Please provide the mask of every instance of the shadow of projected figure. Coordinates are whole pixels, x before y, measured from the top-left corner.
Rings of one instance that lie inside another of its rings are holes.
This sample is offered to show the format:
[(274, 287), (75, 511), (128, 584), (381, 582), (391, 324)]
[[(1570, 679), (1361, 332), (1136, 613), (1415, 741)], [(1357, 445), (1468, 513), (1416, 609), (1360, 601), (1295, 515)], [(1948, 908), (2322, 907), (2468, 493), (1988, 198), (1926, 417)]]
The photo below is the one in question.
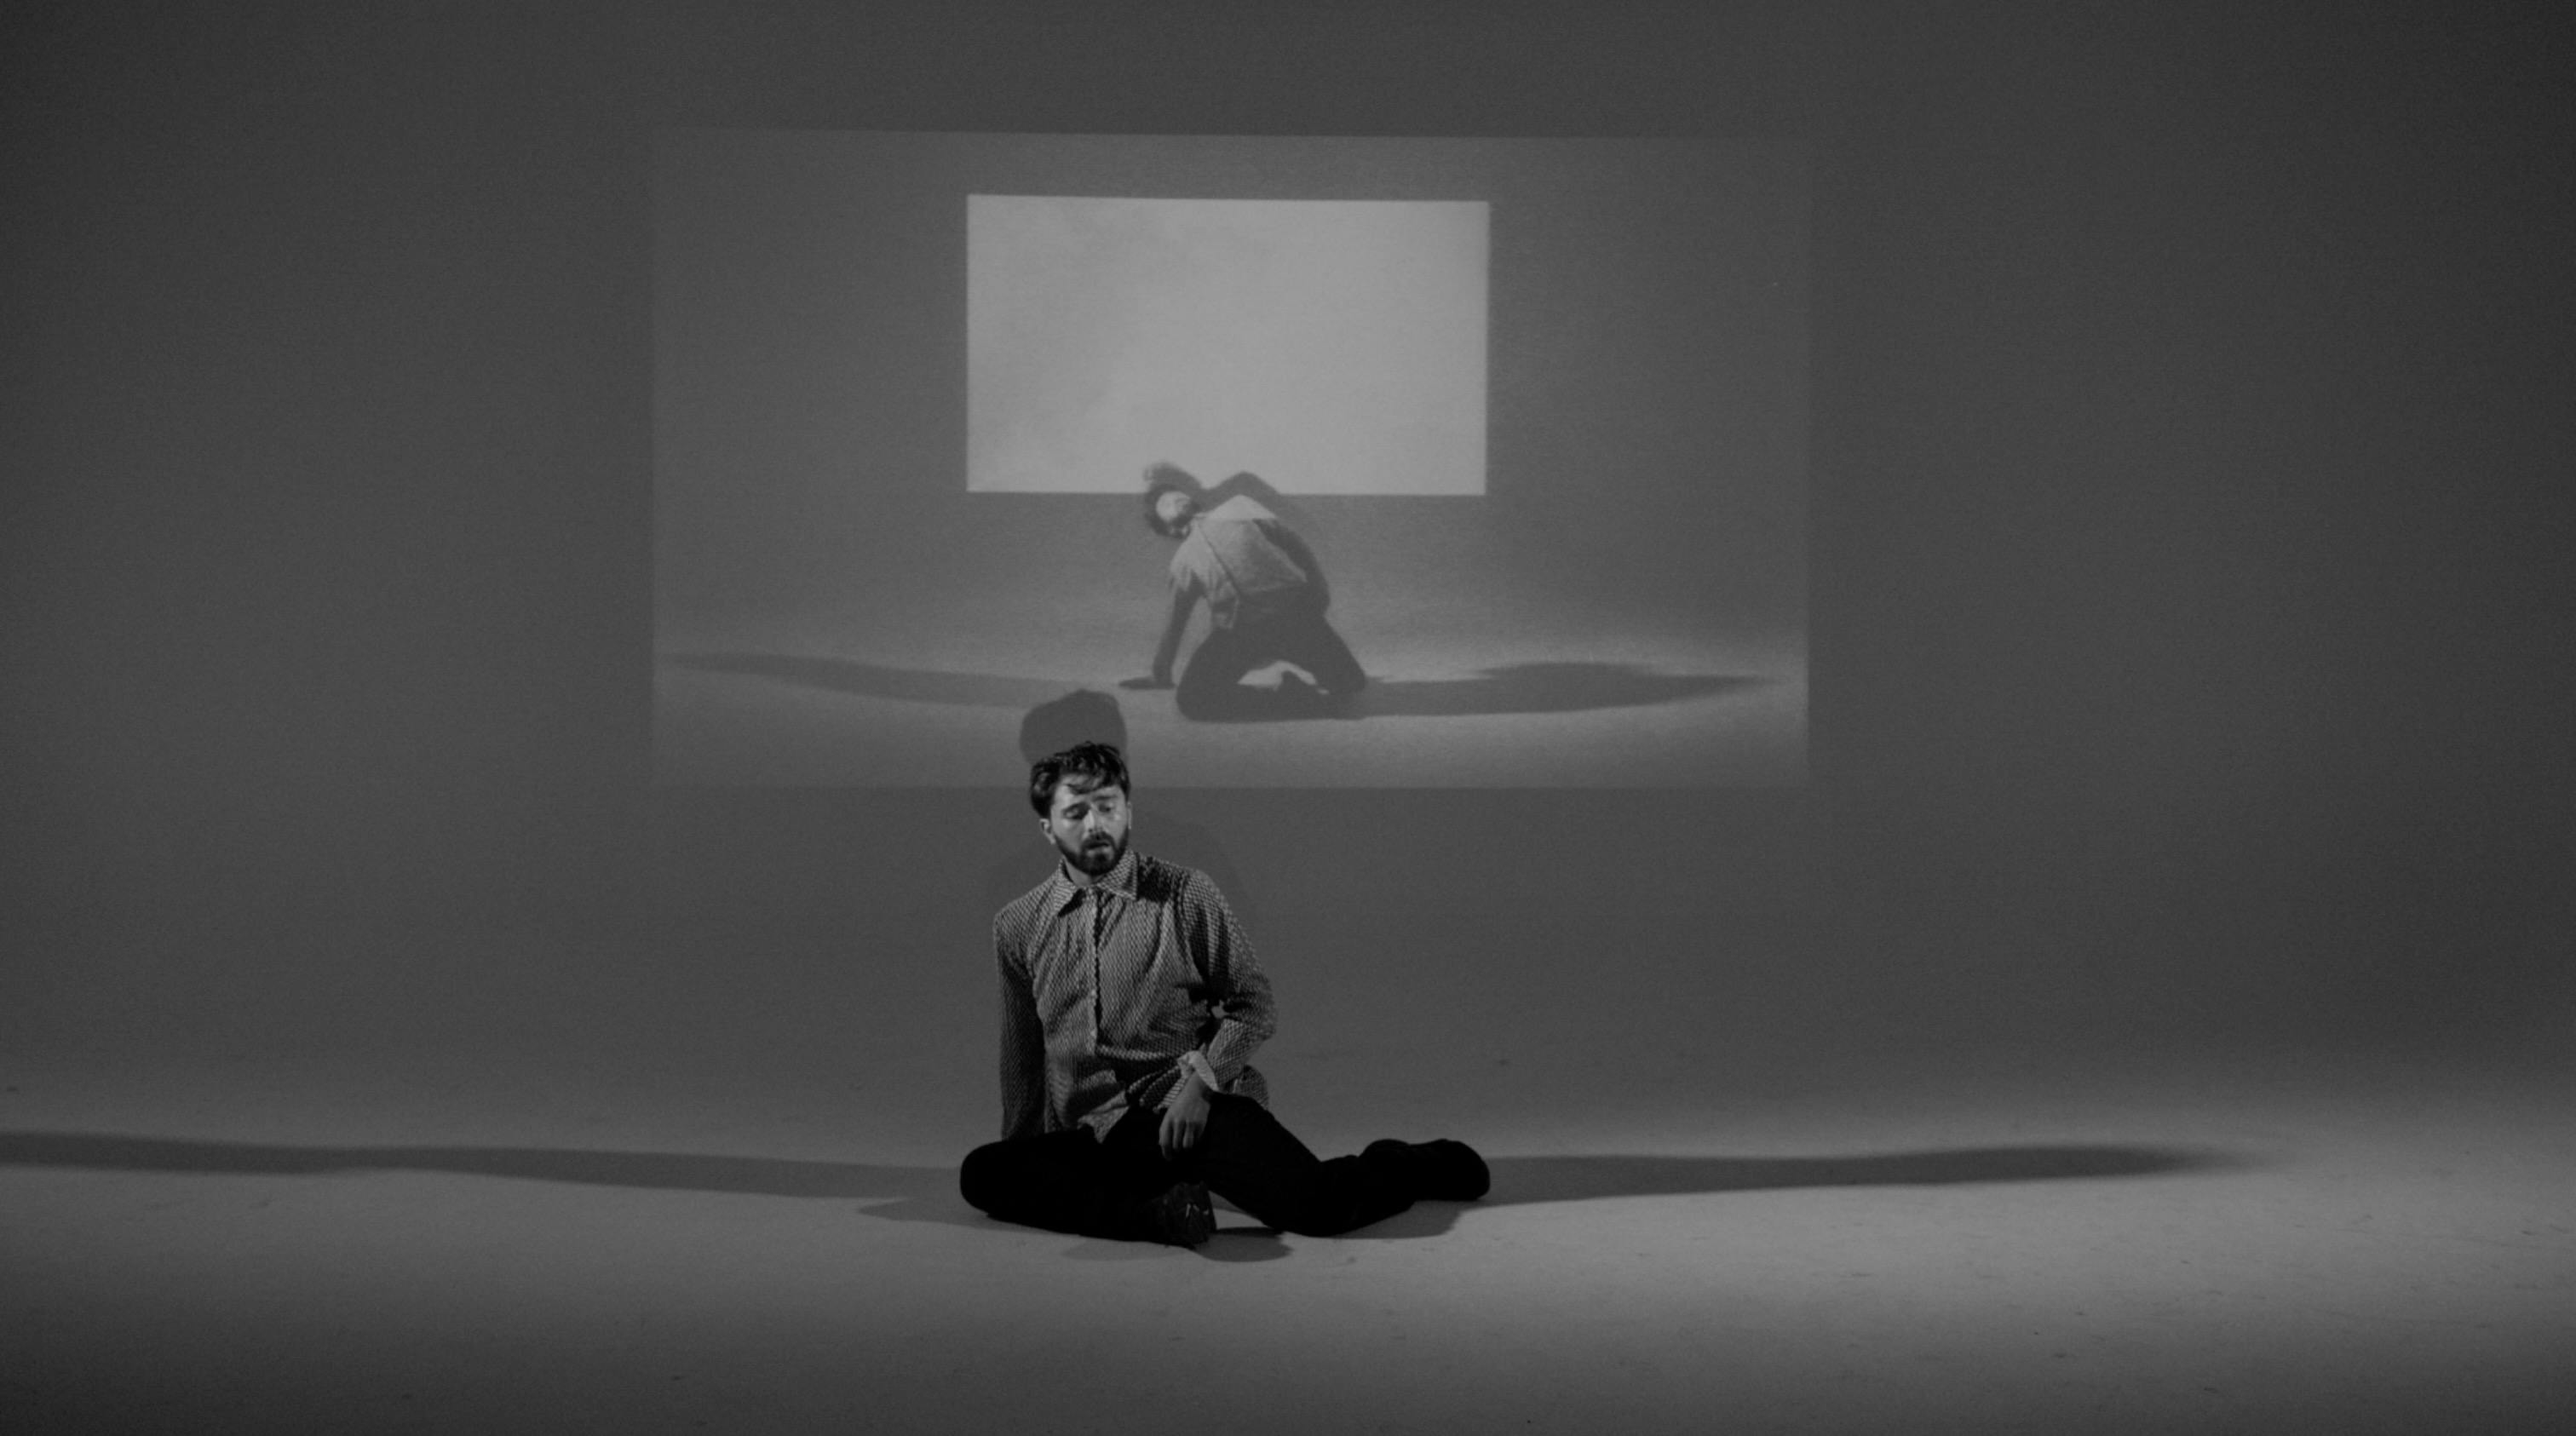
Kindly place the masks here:
[[(1178, 544), (1170, 566), (1171, 602), (1148, 678), (1124, 682), (1128, 688), (1172, 688), (1174, 663), (1193, 613), (1204, 601), (1211, 627), (1180, 674), (1174, 700), (1184, 717), (1213, 720), (1303, 717), (1345, 713), (1367, 680), (1355, 657), (1328, 621), (1329, 590), (1320, 564), (1302, 538), (1250, 490), (1267, 489), (1251, 474), (1238, 474), (1212, 492), (1177, 466), (1159, 462), (1145, 472), (1147, 525)], [(1303, 674), (1285, 674), (1274, 688), (1245, 685), (1242, 680), (1256, 670), (1285, 661)]]

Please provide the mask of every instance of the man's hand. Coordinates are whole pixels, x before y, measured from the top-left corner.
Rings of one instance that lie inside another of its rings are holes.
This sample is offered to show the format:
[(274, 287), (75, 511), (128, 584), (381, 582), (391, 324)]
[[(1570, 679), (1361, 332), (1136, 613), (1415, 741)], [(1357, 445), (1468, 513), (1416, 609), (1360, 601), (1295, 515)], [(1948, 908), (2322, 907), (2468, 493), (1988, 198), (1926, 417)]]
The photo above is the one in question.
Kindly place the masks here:
[(1160, 1148), (1168, 1160), (1195, 1146), (1205, 1128), (1210, 1106), (1206, 1090), (1195, 1073), (1185, 1073), (1164, 1112), (1159, 1132)]
[(1173, 688), (1173, 682), (1168, 672), (1159, 671), (1149, 676), (1124, 679), (1120, 680), (1118, 686), (1128, 690), (1161, 690)]

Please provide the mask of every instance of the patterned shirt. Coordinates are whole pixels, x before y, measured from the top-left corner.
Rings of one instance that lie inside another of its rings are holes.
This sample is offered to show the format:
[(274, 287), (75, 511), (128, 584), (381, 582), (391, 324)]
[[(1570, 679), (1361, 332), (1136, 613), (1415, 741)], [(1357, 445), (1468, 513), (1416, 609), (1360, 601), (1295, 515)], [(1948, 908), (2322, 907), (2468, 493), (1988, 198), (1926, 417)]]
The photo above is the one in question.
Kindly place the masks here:
[(1241, 617), (1261, 617), (1304, 601), (1313, 578), (1271, 535), (1270, 528), (1278, 523), (1275, 515), (1250, 497), (1237, 496), (1196, 517), (1169, 564), (1174, 592), (1198, 591), (1205, 594), (1214, 628), (1232, 629)]
[(1250, 945), (1213, 881), (1200, 872), (1130, 852), (1088, 887), (1074, 882), (1062, 868), (995, 916), (994, 941), (1001, 986), (1000, 1076), (1005, 1138), (1083, 1127), (1099, 1138), (1132, 1108), (1160, 1109), (1179, 1084), (1183, 1054), (1202, 1050), (1222, 1089), (1267, 1104), (1266, 1082), (1246, 1061), (1274, 1029), (1270, 988)]

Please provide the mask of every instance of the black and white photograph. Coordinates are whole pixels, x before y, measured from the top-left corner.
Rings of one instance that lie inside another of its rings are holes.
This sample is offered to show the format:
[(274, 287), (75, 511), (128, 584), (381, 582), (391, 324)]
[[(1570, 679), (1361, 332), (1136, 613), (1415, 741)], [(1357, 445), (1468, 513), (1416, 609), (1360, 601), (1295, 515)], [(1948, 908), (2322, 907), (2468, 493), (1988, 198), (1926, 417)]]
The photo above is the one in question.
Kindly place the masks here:
[(0, 24), (0, 1436), (938, 1435), (2559, 1436), (2576, 1397), (2576, 9), (2525, 4), (1864, 4), (1730, 0), (17, 1)]

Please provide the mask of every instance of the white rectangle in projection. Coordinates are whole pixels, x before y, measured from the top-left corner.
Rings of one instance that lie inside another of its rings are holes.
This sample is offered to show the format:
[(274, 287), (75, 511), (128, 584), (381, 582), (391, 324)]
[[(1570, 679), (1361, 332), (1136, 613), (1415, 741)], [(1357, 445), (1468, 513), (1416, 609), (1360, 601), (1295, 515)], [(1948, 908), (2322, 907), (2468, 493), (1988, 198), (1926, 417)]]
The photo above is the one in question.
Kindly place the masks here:
[(1145, 466), (1165, 459), (1210, 480), (1249, 470), (1285, 494), (1474, 495), (1485, 492), (1488, 206), (1482, 202), (1215, 200), (969, 195), (967, 489), (982, 492), (1135, 492)]

